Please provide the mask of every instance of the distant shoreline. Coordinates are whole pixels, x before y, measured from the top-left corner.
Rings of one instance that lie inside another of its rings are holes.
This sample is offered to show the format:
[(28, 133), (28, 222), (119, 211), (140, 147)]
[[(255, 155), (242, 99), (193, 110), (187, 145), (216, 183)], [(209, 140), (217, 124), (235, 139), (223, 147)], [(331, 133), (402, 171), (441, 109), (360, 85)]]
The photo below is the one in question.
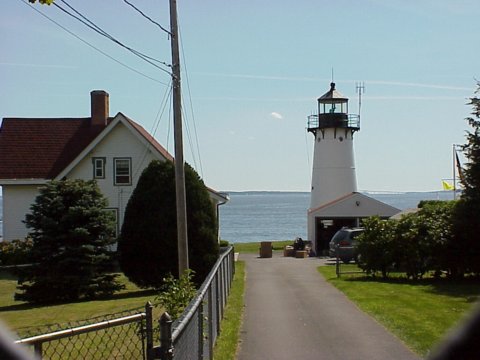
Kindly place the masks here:
[[(437, 193), (447, 194), (452, 193), (451, 191), (441, 190), (436, 191), (360, 191), (358, 192), (367, 195), (395, 195), (418, 194), (439, 194)], [(277, 194), (282, 195), (292, 194), (296, 195), (301, 194), (310, 194), (310, 192), (304, 191), (258, 191), (254, 190), (250, 191), (230, 191), (219, 191), (222, 193), (238, 195), (264, 195), (266, 194), (273, 195)]]

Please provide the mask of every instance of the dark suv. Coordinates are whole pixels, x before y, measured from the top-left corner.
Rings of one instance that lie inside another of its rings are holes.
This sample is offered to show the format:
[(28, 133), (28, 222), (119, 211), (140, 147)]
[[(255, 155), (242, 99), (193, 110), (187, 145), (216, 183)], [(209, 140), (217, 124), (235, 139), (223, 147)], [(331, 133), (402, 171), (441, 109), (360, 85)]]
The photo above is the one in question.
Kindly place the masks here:
[(337, 257), (337, 245), (338, 247), (338, 257), (345, 263), (349, 263), (351, 260), (356, 258), (355, 242), (355, 238), (365, 230), (362, 228), (347, 228), (345, 227), (336, 232), (329, 244), (329, 257)]

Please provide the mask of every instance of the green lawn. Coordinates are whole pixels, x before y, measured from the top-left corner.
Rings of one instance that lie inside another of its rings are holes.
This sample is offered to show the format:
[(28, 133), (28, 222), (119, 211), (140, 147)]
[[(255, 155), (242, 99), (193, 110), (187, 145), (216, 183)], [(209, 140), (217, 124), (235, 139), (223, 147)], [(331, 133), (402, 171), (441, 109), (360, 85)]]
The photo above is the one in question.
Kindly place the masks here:
[(224, 317), (221, 323), (221, 331), (216, 343), (214, 351), (214, 360), (228, 360), (235, 359), (235, 355), (237, 350), (239, 338), (240, 328), (242, 323), (242, 319), (244, 302), (245, 278), (245, 264), (242, 260), (235, 263), (235, 274), (230, 293), (225, 310)]
[[(117, 313), (137, 308), (141, 308), (145, 305), (147, 301), (153, 301), (156, 295), (150, 290), (144, 290), (140, 289), (130, 282), (121, 274), (120, 281), (126, 285), (126, 289), (114, 295), (109, 300), (82, 301), (71, 303), (45, 306), (33, 305), (23, 302), (13, 300), (13, 296), (16, 290), (16, 278), (6, 272), (0, 272), (0, 320), (5, 324), (13, 331), (19, 333), (20, 336), (34, 334), (37, 328), (42, 332), (46, 325), (54, 325), (49, 328), (55, 329), (60, 327), (58, 325), (99, 317), (99, 321), (111, 314)], [(154, 316), (160, 316), (161, 309), (155, 308)]]
[[(322, 266), (317, 269), (327, 280), (344, 293), (364, 311), (372, 316), (403, 341), (413, 350), (422, 356), (426, 356), (435, 344), (441, 339), (448, 329), (455, 325), (471, 308), (474, 303), (480, 299), (480, 282), (475, 280), (454, 281), (426, 279), (414, 282), (399, 277), (386, 280), (369, 278), (363, 275), (344, 275), (340, 278), (336, 277), (334, 266)], [(349, 271), (358, 270), (355, 265), (342, 265), (342, 271)]]
[[(234, 247), (235, 252), (246, 253), (259, 253), (260, 243), (261, 242), (252, 242), (248, 243), (231, 243)], [(292, 245), (294, 241), (292, 240), (284, 240), (280, 241), (272, 241), (273, 250), (283, 250), (286, 245)]]

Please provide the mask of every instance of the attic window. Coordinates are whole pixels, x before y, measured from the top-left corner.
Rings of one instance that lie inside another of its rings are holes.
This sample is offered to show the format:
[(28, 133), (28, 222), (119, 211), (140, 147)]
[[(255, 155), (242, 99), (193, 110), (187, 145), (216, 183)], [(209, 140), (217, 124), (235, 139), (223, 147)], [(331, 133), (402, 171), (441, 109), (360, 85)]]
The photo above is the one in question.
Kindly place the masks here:
[(114, 158), (114, 185), (131, 185), (131, 158)]
[(105, 177), (105, 163), (106, 159), (104, 158), (94, 157), (93, 159), (92, 157), (93, 167), (93, 178), (96, 179), (104, 179)]

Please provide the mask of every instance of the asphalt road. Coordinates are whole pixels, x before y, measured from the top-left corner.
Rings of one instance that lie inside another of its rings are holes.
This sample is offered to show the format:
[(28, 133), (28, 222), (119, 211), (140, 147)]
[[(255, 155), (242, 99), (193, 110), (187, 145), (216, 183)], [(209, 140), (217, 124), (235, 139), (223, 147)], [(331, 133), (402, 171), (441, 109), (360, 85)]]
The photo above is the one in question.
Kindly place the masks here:
[(241, 342), (238, 360), (327, 359), (355, 360), (418, 359), (405, 345), (369, 316), (361, 311), (339, 291), (325, 281), (315, 268), (326, 261), (315, 258), (300, 259), (284, 258), (280, 253), (274, 253), (273, 258), (259, 258), (253, 254), (240, 254), (240, 259), (246, 261), (246, 271), (247, 277), (245, 301), (245, 313), (243, 327), (241, 331)]

